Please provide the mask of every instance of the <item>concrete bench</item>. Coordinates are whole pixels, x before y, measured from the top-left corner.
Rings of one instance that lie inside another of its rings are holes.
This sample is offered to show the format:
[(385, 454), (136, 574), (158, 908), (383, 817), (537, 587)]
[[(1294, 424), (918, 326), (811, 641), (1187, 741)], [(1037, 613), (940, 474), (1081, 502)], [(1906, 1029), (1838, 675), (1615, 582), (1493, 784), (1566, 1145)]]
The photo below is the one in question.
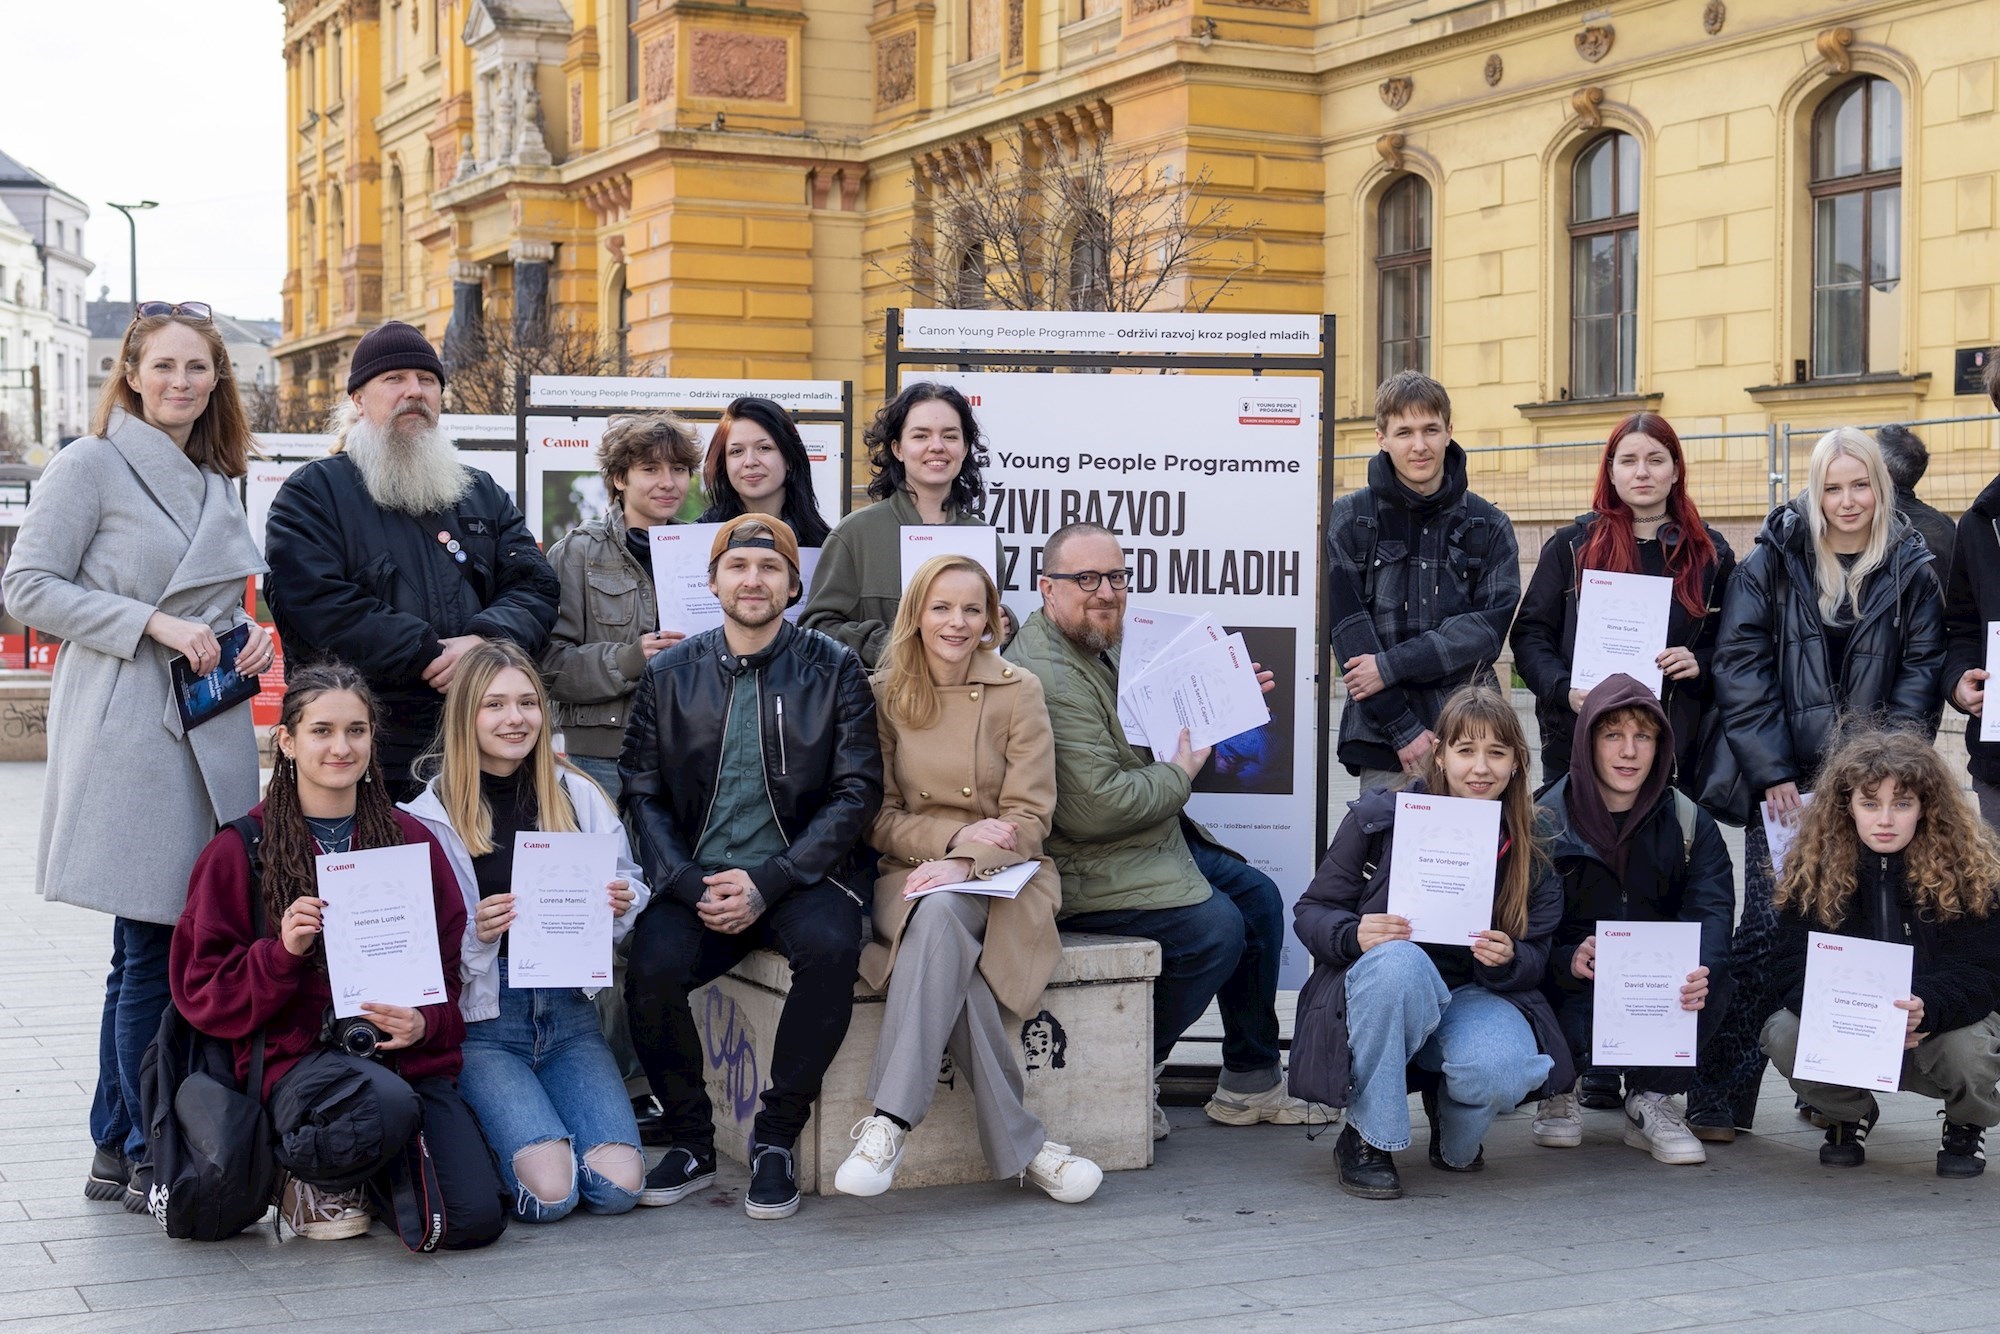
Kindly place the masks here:
[(47, 757), (47, 719), (51, 686), (51, 673), (31, 670), (0, 670), (0, 761), (45, 761)]
[[(1027, 1107), (1043, 1119), (1049, 1136), (1110, 1170), (1148, 1167), (1152, 1160), (1151, 1116), (1152, 985), (1161, 964), (1158, 944), (1142, 939), (1065, 933), (1063, 958), (1035, 1016), (1014, 1016), (1021, 1029)], [(720, 1151), (739, 1162), (747, 1162), (751, 1129), (768, 1076), (772, 1041), (790, 982), (790, 967), (775, 952), (757, 951), (734, 970), (691, 996)], [(795, 1152), (801, 1191), (832, 1194), (834, 1174), (851, 1149), (850, 1128), (873, 1110), (866, 1091), (882, 1023), (884, 995), (858, 982), (853, 1022)], [(896, 1187), (968, 1183), (992, 1179), (978, 1145), (971, 1089), (946, 1058), (930, 1115), (911, 1134)]]

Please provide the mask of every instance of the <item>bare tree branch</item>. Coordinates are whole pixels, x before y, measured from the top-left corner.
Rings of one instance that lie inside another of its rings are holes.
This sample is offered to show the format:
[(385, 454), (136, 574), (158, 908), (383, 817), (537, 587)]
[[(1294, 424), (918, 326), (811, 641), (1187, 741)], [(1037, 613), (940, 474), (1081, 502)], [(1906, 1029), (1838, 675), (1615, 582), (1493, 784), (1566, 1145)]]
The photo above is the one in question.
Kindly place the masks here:
[(653, 374), (652, 361), (633, 361), (598, 333), (553, 316), (519, 337), (507, 321), (489, 322), (476, 338), (448, 340), (445, 352), (447, 371), (445, 410), (450, 412), (512, 415), (515, 406), (514, 386), (535, 375), (613, 376)]

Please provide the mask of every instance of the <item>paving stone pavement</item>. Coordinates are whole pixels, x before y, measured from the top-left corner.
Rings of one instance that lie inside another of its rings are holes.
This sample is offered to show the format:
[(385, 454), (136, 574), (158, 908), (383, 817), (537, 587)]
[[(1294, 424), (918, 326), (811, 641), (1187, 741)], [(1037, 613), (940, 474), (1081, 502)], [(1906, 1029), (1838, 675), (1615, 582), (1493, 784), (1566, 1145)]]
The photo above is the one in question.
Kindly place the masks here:
[(850, 1326), (899, 1331), (1050, 1331), (1211, 1327), (1235, 1330), (1932, 1330), (1992, 1328), (2000, 1319), (1998, 1180), (1951, 1184), (1934, 1177), (1935, 1103), (1891, 1097), (1864, 1170), (1834, 1174), (1816, 1165), (1818, 1134), (1794, 1118), (1781, 1084), (1767, 1083), (1758, 1135), (1712, 1151), (1707, 1166), (1667, 1168), (1620, 1144), (1615, 1113), (1588, 1113), (1586, 1146), (1557, 1153), (1532, 1146), (1525, 1114), (1504, 1119), (1489, 1138), (1483, 1175), (1445, 1179), (1414, 1153), (1403, 1155), (1408, 1199), (1391, 1204), (1354, 1202), (1336, 1191), (1330, 1140), (1309, 1144), (1298, 1128), (1212, 1126), (1195, 1107), (1171, 1109), (1174, 1130), (1149, 1171), (1112, 1174), (1091, 1203), (1064, 1207), (1010, 1183), (893, 1192), (875, 1200), (809, 1198), (793, 1221), (750, 1222), (739, 1207), (745, 1174), (725, 1161), (716, 1191), (668, 1209), (514, 1229), (486, 1252), (413, 1258), (379, 1227), (363, 1240), (320, 1244), (277, 1240), (268, 1225), (221, 1244), (169, 1242), (150, 1220), (81, 1198), (102, 971), (109, 953), (106, 918), (36, 898), (31, 874), (43, 766), (0, 764), (0, 1331), (389, 1330), (789, 1331)]

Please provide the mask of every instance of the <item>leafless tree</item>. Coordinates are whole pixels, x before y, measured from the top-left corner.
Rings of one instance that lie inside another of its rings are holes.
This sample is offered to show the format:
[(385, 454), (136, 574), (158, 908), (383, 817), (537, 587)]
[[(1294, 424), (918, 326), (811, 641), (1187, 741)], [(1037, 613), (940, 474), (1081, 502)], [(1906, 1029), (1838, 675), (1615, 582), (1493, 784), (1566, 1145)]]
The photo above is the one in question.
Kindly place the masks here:
[(325, 418), (324, 406), (315, 407), (305, 401), (303, 394), (284, 395), (276, 384), (259, 384), (240, 388), (239, 392), (251, 430), (256, 433), (317, 432), (322, 428)]
[(984, 146), (963, 146), (928, 158), (916, 181), (920, 203), (907, 254), (893, 267), (874, 265), (923, 304), (1015, 310), (1206, 310), (1255, 262), (1245, 257), (1257, 220), (1238, 223), (1233, 203), (1215, 198), (1207, 168), (1188, 177), (1157, 153), (1119, 153), (1100, 135), (1067, 145), (1023, 132), (1006, 139), (998, 163)]
[(23, 461), (24, 439), (17, 434), (8, 417), (4, 412), (0, 412), (0, 462), (9, 463), (18, 463)]
[(606, 376), (652, 374), (653, 363), (633, 360), (598, 332), (552, 317), (526, 331), (517, 331), (505, 321), (492, 321), (472, 337), (447, 340), (445, 411), (481, 414), (512, 414), (515, 406), (514, 385), (536, 375)]

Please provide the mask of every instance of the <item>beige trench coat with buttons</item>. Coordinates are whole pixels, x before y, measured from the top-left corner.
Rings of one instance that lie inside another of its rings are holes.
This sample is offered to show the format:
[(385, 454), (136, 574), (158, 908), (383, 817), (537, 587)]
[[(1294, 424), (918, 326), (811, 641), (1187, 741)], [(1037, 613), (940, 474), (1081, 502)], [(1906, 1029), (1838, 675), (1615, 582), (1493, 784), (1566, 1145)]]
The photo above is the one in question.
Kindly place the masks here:
[[(1039, 860), (1040, 868), (1014, 900), (992, 899), (980, 970), (1001, 1005), (1017, 1015), (1031, 1015), (1062, 956), (1055, 920), (1062, 889), (1054, 864), (1042, 852), (1056, 795), (1052, 734), (1039, 678), (983, 649), (974, 658), (967, 685), (940, 690), (942, 713), (937, 724), (923, 732), (899, 732), (882, 703), (882, 685), (876, 685), (885, 785), (883, 804), (871, 830), (870, 843), (881, 855), (873, 908), (874, 940), (862, 953), (860, 974), (874, 988), (887, 986), (900, 937), (914, 905), (902, 898), (903, 884), (915, 865), (949, 856), (969, 857), (975, 876), (986, 877), (1025, 860)], [(961, 827), (985, 818), (1009, 820), (1019, 827), (1014, 851), (973, 843), (951, 852), (947, 844)]]

